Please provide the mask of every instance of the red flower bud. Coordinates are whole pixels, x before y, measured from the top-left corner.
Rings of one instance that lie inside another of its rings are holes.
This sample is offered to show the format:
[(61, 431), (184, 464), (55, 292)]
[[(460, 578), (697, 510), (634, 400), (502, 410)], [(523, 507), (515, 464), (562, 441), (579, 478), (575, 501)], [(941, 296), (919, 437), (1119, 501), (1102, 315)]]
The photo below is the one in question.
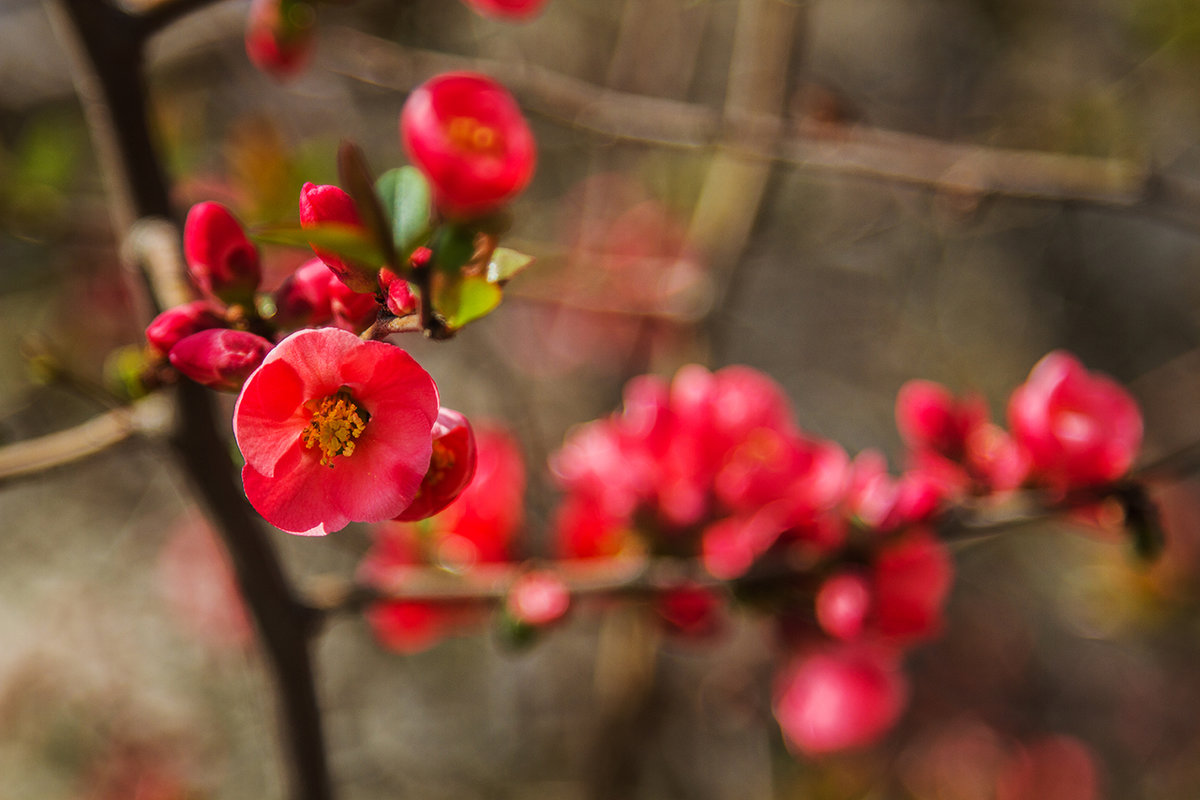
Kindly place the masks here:
[(301, 71), (308, 63), (315, 45), (315, 9), (312, 4), (299, 0), (253, 0), (247, 20), (245, 44), (248, 57), (255, 66), (278, 80), (289, 78)]
[(402, 521), (413, 521), (427, 518), (439, 512), (455, 500), (470, 483), (475, 473), (477, 454), (474, 434), (465, 416), (451, 409), (441, 408), (432, 429), (433, 449), (428, 469), (412, 504), (394, 519)]
[[(351, 228), (365, 229), (353, 200), (346, 192), (334, 185), (318, 185), (307, 181), (302, 188), (299, 200), (299, 214), (302, 228), (309, 229), (324, 224), (338, 224)], [(373, 293), (380, 283), (374, 267), (368, 267), (347, 261), (336, 253), (313, 245), (313, 251), (341, 281), (356, 291), (364, 293)]]
[(418, 302), (407, 281), (400, 279), (395, 279), (388, 284), (387, 291), (387, 309), (398, 317), (406, 316), (416, 311)]
[(903, 675), (892, 665), (884, 653), (856, 648), (842, 647), (799, 659), (783, 671), (778, 682), (774, 713), (789, 747), (806, 755), (817, 755), (869, 745), (883, 735), (897, 720), (905, 704), (908, 691)]
[(230, 304), (250, 305), (262, 277), (257, 249), (246, 235), (241, 225), (229, 210), (219, 203), (209, 201), (195, 204), (188, 213), (184, 228), (184, 252), (189, 271), (194, 281), (201, 290)]
[(483, 16), (519, 21), (527, 20), (538, 14), (546, 3), (547, 0), (463, 0), (466, 4)]
[(146, 337), (151, 349), (165, 357), (180, 340), (202, 330), (225, 326), (224, 318), (208, 300), (196, 300), (164, 311), (155, 317), (146, 328)]
[(272, 348), (272, 343), (260, 336), (244, 331), (225, 329), (210, 329), (199, 332), (180, 340), (170, 352), (169, 359), (172, 365), (182, 373), (196, 382), (214, 389), (233, 391), (238, 390), (246, 379), (261, 363)]
[(332, 322), (334, 326), (357, 334), (365, 329), (374, 318), (379, 308), (374, 295), (355, 292), (344, 284), (322, 260), (312, 259), (301, 266), (279, 286), (273, 295), (276, 311), (274, 322), (285, 330), (303, 327), (327, 325)]
[(536, 160), (536, 146), (531, 132), (515, 101), (504, 87), (486, 76), (468, 72), (458, 72), (437, 76), (414, 90), (403, 107), (400, 118), (400, 131), (403, 144), (410, 158), (431, 183), (437, 207), (448, 216), (466, 218), (483, 215), (498, 208), (522, 190), (532, 177)]
[(536, 627), (546, 626), (562, 618), (569, 608), (570, 596), (568, 588), (561, 578), (555, 574), (543, 571), (526, 572), (515, 580), (509, 591), (505, 607), (508, 614), (517, 622)]

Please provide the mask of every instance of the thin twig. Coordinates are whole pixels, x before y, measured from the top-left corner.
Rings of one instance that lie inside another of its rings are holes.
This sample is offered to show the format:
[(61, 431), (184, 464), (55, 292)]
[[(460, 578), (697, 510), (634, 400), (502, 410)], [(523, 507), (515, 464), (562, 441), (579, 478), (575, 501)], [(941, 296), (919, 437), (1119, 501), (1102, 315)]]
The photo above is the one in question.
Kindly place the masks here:
[(136, 15), (141, 24), (143, 35), (149, 36), (164, 28), (190, 13), (221, 1), (219, 0), (164, 0)]
[(79, 461), (102, 452), (134, 436), (160, 437), (169, 430), (172, 418), (170, 401), (165, 396), (153, 395), (128, 406), (104, 413), (72, 428), (0, 447), (0, 481), (33, 476), (54, 468)]
[(723, 115), (720, 111), (693, 103), (614, 91), (531, 64), (463, 57), (410, 48), (344, 27), (322, 32), (331, 45), (324, 50), (323, 65), (330, 70), (357, 80), (407, 93), (437, 72), (465, 69), (483, 70), (503, 81), (530, 111), (607, 137), (691, 149), (708, 148), (720, 143), (749, 157), (773, 160), (804, 169), (899, 184), (962, 197), (975, 204), (991, 197), (1005, 197), (1140, 213), (1192, 233), (1200, 232), (1200, 181), (1161, 174), (1148, 163), (958, 143), (855, 124), (818, 126), (774, 114)]

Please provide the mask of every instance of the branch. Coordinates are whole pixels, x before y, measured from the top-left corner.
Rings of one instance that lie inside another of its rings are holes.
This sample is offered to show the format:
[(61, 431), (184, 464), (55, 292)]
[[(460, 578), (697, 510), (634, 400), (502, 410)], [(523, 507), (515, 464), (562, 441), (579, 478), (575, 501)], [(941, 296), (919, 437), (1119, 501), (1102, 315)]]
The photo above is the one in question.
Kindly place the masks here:
[(0, 481), (28, 477), (96, 455), (134, 436), (160, 437), (169, 429), (171, 418), (171, 404), (165, 396), (154, 395), (129, 406), (109, 411), (72, 428), (0, 447)]
[(862, 125), (822, 126), (769, 113), (727, 114), (693, 103), (614, 91), (534, 65), (469, 58), (403, 47), (383, 39), (342, 27), (322, 32), (329, 45), (321, 51), (324, 68), (360, 81), (407, 93), (437, 72), (466, 69), (484, 71), (504, 82), (530, 111), (572, 126), (614, 138), (688, 149), (708, 148), (720, 143), (752, 157), (777, 161), (804, 169), (894, 183), (947, 194), (977, 203), (994, 196), (1140, 213), (1192, 233), (1200, 233), (1200, 181), (1161, 174), (1147, 163), (957, 143)]
[(159, 3), (142, 11), (137, 17), (141, 24), (143, 36), (149, 36), (173, 23), (188, 14), (220, 1), (221, 0), (163, 0)]

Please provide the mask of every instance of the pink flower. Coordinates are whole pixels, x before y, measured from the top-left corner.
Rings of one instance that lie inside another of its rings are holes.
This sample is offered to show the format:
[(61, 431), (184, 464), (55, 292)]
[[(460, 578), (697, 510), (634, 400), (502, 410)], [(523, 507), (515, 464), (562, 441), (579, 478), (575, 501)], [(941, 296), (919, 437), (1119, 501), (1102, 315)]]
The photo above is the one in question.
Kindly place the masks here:
[(468, 72), (455, 72), (434, 77), (414, 90), (403, 107), (400, 118), (400, 132), (404, 147), (410, 158), (430, 181), (438, 208), (452, 217), (476, 217), (496, 209), (520, 192), (531, 180), (536, 160), (536, 146), (531, 132), (515, 101), (504, 87), (487, 76)]
[(396, 519), (402, 521), (414, 521), (424, 519), (441, 511), (460, 495), (471, 481), (475, 473), (477, 459), (475, 438), (471, 427), (464, 414), (442, 407), (433, 426), (433, 449), (429, 468), (422, 482), (416, 498)]
[(908, 447), (914, 450), (930, 450), (951, 460), (959, 460), (964, 452), (968, 434), (978, 425), (986, 421), (988, 414), (982, 399), (977, 396), (971, 396), (960, 400), (941, 384), (925, 380), (910, 380), (902, 386), (896, 400), (895, 415), (901, 436)]
[(725, 602), (722, 596), (717, 590), (697, 584), (685, 583), (667, 589), (659, 594), (655, 602), (655, 608), (669, 631), (687, 638), (700, 639), (712, 636), (720, 631), (726, 621), (723, 614)]
[(515, 580), (506, 599), (505, 610), (517, 622), (536, 627), (543, 627), (559, 620), (565, 615), (570, 605), (570, 594), (567, 586), (558, 575), (545, 571), (531, 571), (523, 574)]
[(315, 46), (315, 8), (309, 3), (302, 0), (253, 0), (247, 19), (245, 46), (248, 57), (255, 66), (278, 80), (290, 78), (303, 69), (310, 59)]
[(517, 21), (523, 21), (531, 18), (539, 13), (548, 0), (463, 0), (466, 4), (482, 15), (492, 17)]
[(214, 328), (195, 333), (180, 340), (171, 350), (169, 356), (170, 363), (185, 376), (209, 388), (227, 391), (237, 391), (252, 372), (257, 369), (272, 348), (271, 341), (250, 332), (219, 328)]
[(377, 521), (393, 518), (412, 503), (428, 467), (432, 448), (431, 433), (438, 409), (438, 393), (432, 378), (403, 350), (381, 342), (364, 342), (348, 332), (327, 328), (298, 331), (280, 342), (245, 383), (234, 410), (234, 434), (245, 461), (243, 481), (248, 499), (259, 513), (282, 530), (307, 535), (324, 535), (354, 521)]
[(146, 328), (146, 338), (153, 351), (164, 356), (182, 339), (202, 330), (222, 327), (226, 324), (224, 318), (217, 307), (208, 300), (196, 300), (166, 310), (156, 316)]
[(230, 304), (250, 305), (261, 278), (258, 250), (246, 235), (240, 223), (226, 207), (218, 203), (209, 201), (196, 204), (189, 210), (184, 227), (184, 252), (190, 275), (201, 290)]
[(797, 659), (778, 676), (774, 713), (788, 746), (803, 755), (814, 756), (871, 745), (890, 729), (902, 712), (908, 693), (906, 682), (885, 654), (871, 650), (842, 646)]
[(432, 604), (406, 601), (386, 601), (374, 604), (366, 611), (367, 621), (380, 644), (392, 651), (403, 653), (415, 653), (428, 649), (441, 638), (448, 621), (443, 611)]
[(1128, 471), (1140, 447), (1143, 429), (1141, 415), (1136, 403), (1127, 391), (1110, 378), (1088, 371), (1071, 355), (1061, 350), (1047, 355), (1033, 368), (1026, 383), (1016, 389), (1009, 400), (1008, 415), (1013, 437), (1029, 454), (1033, 478), (1058, 489), (1100, 484), (1116, 480)]
[(930, 638), (941, 631), (943, 608), (953, 582), (954, 566), (945, 545), (926, 529), (916, 529), (884, 547), (877, 556), (872, 575), (873, 601), (872, 621), (881, 636), (896, 644), (905, 644)]

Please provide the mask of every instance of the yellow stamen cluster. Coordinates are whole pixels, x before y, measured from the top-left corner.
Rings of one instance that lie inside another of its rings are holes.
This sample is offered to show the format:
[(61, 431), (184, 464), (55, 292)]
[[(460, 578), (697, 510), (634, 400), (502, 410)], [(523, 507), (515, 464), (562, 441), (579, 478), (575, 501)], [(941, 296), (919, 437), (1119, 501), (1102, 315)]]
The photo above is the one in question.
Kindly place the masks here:
[(501, 145), (499, 133), (493, 128), (480, 122), (472, 117), (454, 117), (449, 123), (447, 133), (450, 140), (459, 148), (473, 152), (486, 153), (499, 150)]
[(301, 440), (307, 449), (319, 448), (322, 454), (320, 464), (334, 467), (332, 459), (336, 456), (351, 456), (356, 448), (356, 440), (364, 433), (370, 414), (361, 407), (350, 392), (343, 388), (315, 404), (310, 422), (301, 433)]

